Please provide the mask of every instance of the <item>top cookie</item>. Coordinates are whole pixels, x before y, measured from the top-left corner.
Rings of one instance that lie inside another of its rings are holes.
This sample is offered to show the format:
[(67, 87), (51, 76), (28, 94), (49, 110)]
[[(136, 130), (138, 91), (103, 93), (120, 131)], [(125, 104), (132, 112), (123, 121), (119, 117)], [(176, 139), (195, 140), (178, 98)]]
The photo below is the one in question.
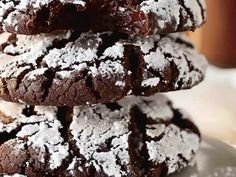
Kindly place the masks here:
[(70, 0), (68, 1), (60, 0), (5, 0), (0, 2), (0, 28), (5, 31), (21, 34), (35, 34), (45, 32), (50, 32), (56, 29), (67, 29), (78, 28), (81, 30), (88, 30), (92, 29), (96, 31), (117, 31), (129, 34), (140, 35), (164, 34), (172, 32), (190, 30), (194, 30), (199, 27), (205, 22), (206, 14), (206, 8), (204, 0), (138, 0), (118, 0), (103, 1), (93, 0), (89, 1), (83, 0)]

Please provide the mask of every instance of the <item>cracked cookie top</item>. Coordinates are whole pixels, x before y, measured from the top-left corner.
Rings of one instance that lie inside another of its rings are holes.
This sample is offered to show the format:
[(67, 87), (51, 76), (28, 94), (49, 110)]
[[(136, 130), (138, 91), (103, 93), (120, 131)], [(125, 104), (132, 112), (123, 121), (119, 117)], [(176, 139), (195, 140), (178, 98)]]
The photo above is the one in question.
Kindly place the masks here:
[(117, 31), (134, 35), (143, 35), (164, 34), (178, 31), (193, 30), (199, 27), (205, 22), (206, 16), (206, 6), (204, 0), (141, 0), (137, 1), (133, 0), (118, 0), (102, 1), (94, 0), (90, 1), (80, 0), (72, 0), (68, 1), (62, 0), (5, 0), (0, 2), (0, 28), (5, 31), (21, 34), (36, 34), (44, 32), (50, 32), (57, 29), (69, 29), (76, 28), (82, 30), (109, 31)]
[(117, 102), (106, 104), (98, 104), (92, 107), (88, 106), (78, 106), (73, 108), (65, 107), (58, 108), (54, 107), (30, 106), (0, 101), (0, 123), (1, 129), (0, 136), (2, 137), (0, 143), (0, 174), (12, 175), (17, 174), (27, 175), (28, 177), (35, 176), (91, 176), (112, 176), (116, 177), (133, 176), (158, 176), (169, 174), (189, 165), (192, 161), (195, 154), (198, 149), (200, 140), (200, 135), (198, 130), (195, 126), (188, 118), (188, 114), (174, 108), (169, 100), (164, 95), (157, 95), (151, 98), (139, 97), (129, 97)]
[(128, 37), (125, 35), (110, 32), (96, 33), (80, 33), (71, 31), (48, 34), (43, 34), (34, 36), (10, 35), (7, 37), (6, 33), (2, 33), (4, 39), (0, 41), (1, 50), (0, 57), (0, 96), (6, 100), (16, 102), (23, 102), (31, 105), (70, 106), (99, 103), (109, 103), (120, 99), (128, 95), (143, 95), (148, 96), (158, 92), (164, 92), (190, 88), (196, 85), (203, 80), (205, 74), (206, 62), (205, 57), (198, 53), (192, 44), (183, 36), (176, 34), (163, 36), (155, 35), (148, 38), (142, 37)]

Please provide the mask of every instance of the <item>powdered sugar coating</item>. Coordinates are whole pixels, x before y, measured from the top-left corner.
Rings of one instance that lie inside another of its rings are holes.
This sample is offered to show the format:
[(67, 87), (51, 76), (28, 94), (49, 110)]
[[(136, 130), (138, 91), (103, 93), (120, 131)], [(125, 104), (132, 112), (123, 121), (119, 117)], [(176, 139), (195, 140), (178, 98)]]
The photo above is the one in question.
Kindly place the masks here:
[[(153, 141), (147, 142), (147, 147), (149, 154), (149, 160), (155, 163), (166, 163), (168, 167), (168, 174), (172, 173), (179, 169), (181, 165), (179, 166), (178, 162), (180, 162), (184, 159), (190, 162), (193, 156), (193, 152), (197, 151), (199, 147), (199, 137), (195, 134), (188, 133), (185, 131), (180, 130), (176, 125), (170, 125), (166, 127), (165, 125), (159, 125), (153, 126), (153, 125), (149, 127), (150, 129), (151, 130), (147, 131), (147, 135), (152, 137), (153, 138), (163, 135), (163, 136), (160, 141)], [(179, 155), (180, 153), (182, 157), (177, 156)], [(155, 130), (153, 129), (155, 126)], [(153, 132), (156, 131), (158, 132)]]
[[(188, 83), (194, 83), (201, 77), (198, 72), (195, 72), (191, 69), (193, 68), (205, 74), (207, 63), (205, 58), (203, 55), (199, 54), (197, 50), (192, 47), (188, 46), (193, 44), (184, 35), (174, 34), (170, 35), (160, 39), (160, 36), (157, 35), (149, 38), (138, 37), (134, 45), (140, 47), (141, 51), (143, 52), (143, 56), (146, 67), (145, 66), (145, 71), (147, 71), (143, 73), (143, 80), (145, 80), (141, 83), (145, 86), (149, 86), (154, 87), (159, 84), (161, 78), (150, 78), (150, 75), (147, 74), (149, 69), (153, 69), (155, 71), (164, 72), (166, 69), (171, 67), (171, 63), (175, 65), (178, 72), (178, 76), (175, 81), (175, 87), (178, 87), (179, 82)], [(176, 44), (172, 41), (180, 41), (181, 45)], [(184, 48), (183, 45), (187, 45)], [(188, 67), (190, 63), (191, 67)], [(158, 45), (158, 47), (154, 46)]]
[(26, 177), (28, 176), (17, 174), (13, 174), (15, 175), (3, 175), (3, 177)]
[[(145, 141), (148, 151), (150, 161), (154, 164), (159, 164), (166, 163), (168, 170), (168, 174), (172, 173), (186, 165), (179, 156), (181, 154), (187, 161), (191, 161), (199, 146), (199, 136), (186, 130), (184, 130), (172, 123), (166, 125), (161, 123), (162, 121), (171, 122), (174, 116), (174, 112), (168, 99), (160, 94), (152, 98), (147, 98), (129, 97), (118, 102), (120, 109), (114, 110), (104, 105), (98, 104), (91, 108), (83, 107), (75, 107), (73, 121), (70, 127), (72, 135), (76, 145), (80, 151), (80, 154), (86, 159), (86, 163), (81, 166), (76, 166), (76, 162), (81, 162), (75, 158), (68, 169), (73, 175), (73, 170), (76, 168), (82, 169), (87, 166), (94, 166), (97, 172), (103, 171), (107, 176), (114, 176), (119, 177), (128, 175), (131, 168), (131, 159), (129, 155), (129, 146), (128, 142), (130, 138), (131, 132), (129, 128), (132, 119), (130, 112), (133, 107), (136, 106), (150, 119), (156, 122), (156, 124), (146, 124), (147, 135), (154, 139), (149, 141), (150, 140)], [(127, 166), (127, 171), (122, 171), (121, 166)], [(161, 136), (162, 134), (164, 136), (157, 141), (156, 138)], [(119, 165), (115, 162), (119, 161)], [(108, 147), (107, 142), (110, 142)]]
[[(157, 95), (151, 98), (139, 97), (128, 97), (115, 103), (105, 104), (99, 104), (92, 106), (80, 106), (72, 108), (63, 108), (36, 106), (28, 106), (0, 101), (0, 112), (0, 120), (2, 127), (0, 134), (10, 136), (0, 144), (0, 174), (8, 174), (11, 169), (10, 174), (15, 173), (25, 174), (29, 176), (33, 175), (29, 169), (37, 168), (37, 172), (43, 174), (52, 175), (59, 174), (63, 176), (70, 175), (74, 176), (88, 172), (88, 175), (93, 174), (102, 174), (106, 176), (112, 176), (119, 177), (132, 175), (143, 174), (145, 170), (150, 171), (156, 168), (160, 170), (167, 168), (169, 174), (188, 165), (193, 158), (199, 146), (199, 134), (194, 125), (188, 119), (177, 114), (177, 110), (173, 108), (171, 103), (164, 95)], [(147, 156), (145, 161), (141, 160), (140, 152), (143, 147), (146, 147)], [(9, 166), (5, 167), (9, 160), (13, 163), (19, 163), (21, 170)], [(147, 162), (151, 165), (144, 169), (143, 165), (137, 164)], [(136, 124), (142, 124), (147, 131), (142, 131)], [(182, 162), (180, 154), (187, 160)], [(6, 106), (13, 110), (12, 112), (7, 111)], [(184, 122), (177, 126), (176, 121)], [(143, 116), (140, 120), (139, 110)], [(132, 152), (138, 152), (135, 156)], [(140, 137), (135, 133), (137, 130)], [(93, 167), (93, 171), (88, 171)], [(22, 172), (22, 169), (28, 169)], [(43, 165), (38, 166), (39, 163)]]
[[(38, 124), (34, 125), (27, 125), (22, 128), (20, 132), (18, 132), (16, 136), (20, 139), (26, 137), (28, 137), (27, 145), (39, 150), (41, 153), (45, 153), (48, 149), (48, 153), (50, 153), (50, 157), (49, 162), (50, 166), (48, 167), (53, 170), (61, 166), (63, 160), (70, 154), (68, 153), (69, 149), (68, 144), (64, 144), (63, 141), (64, 141), (60, 134), (59, 129), (61, 125), (58, 121), (55, 120), (54, 122), (50, 122), (48, 123), (42, 122)], [(42, 163), (46, 163), (45, 159), (43, 159)], [(53, 134), (53, 138), (51, 137)]]
[(183, 18), (187, 19), (186, 20), (186, 24), (184, 24), (185, 29), (186, 28), (194, 28), (194, 26), (200, 27), (205, 20), (206, 16), (205, 9), (206, 11), (206, 6), (204, 1), (202, 0), (201, 1), (195, 0), (183, 0), (181, 4), (180, 1), (176, 0), (146, 0), (141, 3), (140, 8), (144, 13), (148, 14), (152, 13), (156, 15), (157, 21), (158, 26), (156, 30), (163, 31), (167, 28), (171, 26), (176, 31), (183, 22)]
[[(32, 79), (36, 77), (35, 76), (43, 74), (47, 68), (60, 68), (60, 70), (68, 70), (60, 73), (61, 78), (68, 77), (74, 72), (79, 72), (84, 69), (90, 67), (90, 72), (93, 76), (97, 76), (98, 74), (109, 75), (114, 73), (119, 74), (124, 74), (124, 67), (122, 66), (120, 61), (105, 61), (105, 58), (108, 57), (114, 58), (118, 57), (122, 58), (124, 54), (123, 44), (118, 43), (111, 47), (106, 49), (103, 54), (99, 59), (97, 55), (98, 48), (102, 41), (101, 34), (84, 33), (74, 42), (69, 42), (62, 48), (54, 48), (48, 51), (47, 49), (53, 46), (53, 42), (56, 40), (68, 40), (72, 34), (69, 30), (67, 33), (61, 33), (53, 35), (45, 35), (47, 34), (32, 36), (26, 36), (18, 35), (16, 45), (9, 45), (4, 49), (4, 53), (13, 54), (17, 54), (16, 59), (18, 65), (25, 64), (26, 66), (16, 72), (9, 70), (1, 74), (5, 77), (11, 76), (16, 77), (22, 72), (32, 66), (37, 68), (37, 59), (43, 56), (43, 60), (41, 62), (43, 66), (26, 75), (26, 76)], [(100, 67), (96, 67), (96, 59), (101, 61)], [(85, 46), (81, 46), (80, 42), (85, 41), (83, 40), (87, 40)], [(60, 78), (55, 78), (55, 80), (60, 79)], [(70, 70), (66, 69), (70, 67)]]
[[(124, 32), (131, 34), (141, 35), (164, 34), (172, 32), (188, 30), (193, 30), (201, 26), (205, 22), (206, 16), (206, 6), (204, 0), (185, 0), (181, 1), (177, 0), (161, 0), (127, 1), (97, 1), (87, 2), (84, 0), (71, 0), (67, 1), (63, 0), (55, 1), (57, 0), (22, 0), (24, 1), (16, 0), (9, 0), (0, 2), (0, 25), (5, 31), (23, 34), (31, 34), (43, 32), (50, 32), (53, 30), (62, 28), (66, 21), (67, 22), (65, 29), (73, 28), (77, 27), (83, 29), (84, 25), (86, 29), (98, 29), (99, 31), (114, 30)], [(76, 11), (75, 9), (68, 11), (62, 8), (69, 4), (76, 7)], [(95, 19), (92, 24), (83, 19), (87, 17), (89, 19)], [(43, 18), (40, 18), (41, 13), (46, 13), (50, 11), (49, 15), (43, 15)], [(72, 18), (68, 21), (64, 17), (65, 15)], [(86, 11), (86, 15), (81, 17), (81, 12), (83, 12)], [(57, 18), (61, 18), (61, 22), (58, 23)], [(102, 24), (97, 23), (98, 20), (102, 20)], [(108, 12), (104, 14), (104, 7)], [(59, 4), (60, 8), (54, 10)], [(81, 26), (80, 21), (84, 21)], [(60, 10), (62, 10), (62, 14), (60, 14)], [(90, 12), (97, 12), (95, 13), (88, 13)]]
[[(34, 13), (36, 13), (39, 9), (43, 7), (47, 7), (50, 3), (55, 2), (54, 0), (8, 0), (4, 1), (0, 1), (0, 20), (2, 24), (3, 29), (5, 29), (6, 26), (13, 26), (16, 32), (20, 24), (18, 22), (17, 16), (24, 16), (27, 12), (29, 9), (29, 8), (33, 10)], [(60, 3), (72, 3), (76, 5), (85, 6), (86, 2), (83, 0), (68, 0), (70, 1), (63, 0), (59, 0)]]
[[(23, 114), (23, 110), (28, 108), (26, 106), (21, 104), (17, 104), (8, 102), (0, 101), (0, 110), (1, 114), (0, 125), (0, 134), (5, 132), (9, 133), (13, 132), (20, 127), (21, 127), (20, 131), (16, 134), (16, 138), (11, 141), (5, 143), (9, 143), (9, 147), (12, 142), (17, 142), (19, 143), (13, 147), (16, 149), (20, 149), (26, 145), (36, 150), (34, 151), (39, 151), (38, 155), (41, 156), (41, 163), (45, 163), (45, 153), (49, 152), (49, 168), (53, 170), (56, 169), (62, 165), (62, 161), (69, 155), (68, 150), (69, 150), (67, 142), (65, 143), (59, 131), (62, 127), (61, 123), (57, 120), (57, 116), (56, 114), (57, 108), (53, 107), (43, 107), (39, 106), (34, 109), (36, 113), (35, 115), (27, 116)], [(21, 141), (27, 138), (27, 141)], [(8, 120), (8, 122), (5, 121)]]
[[(131, 171), (130, 166), (129, 168), (130, 160), (128, 150), (129, 146), (128, 143), (129, 133), (128, 126), (125, 117), (129, 116), (119, 112), (119, 111), (111, 113), (105, 106), (97, 106), (96, 105), (97, 109), (94, 115), (93, 109), (86, 109), (81, 111), (79, 108), (75, 108), (74, 120), (70, 126), (72, 135), (74, 135), (74, 139), (78, 148), (79, 148), (80, 152), (88, 162), (85, 166), (93, 165), (98, 172), (102, 171), (109, 176), (114, 176), (119, 177), (124, 176)], [(98, 151), (101, 145), (109, 139), (111, 139), (111, 146), (112, 148), (107, 151), (102, 152)], [(127, 171), (123, 171), (121, 167), (117, 162), (117, 159), (120, 159), (120, 163), (128, 167)], [(98, 114), (105, 118), (104, 120), (99, 118)], [(94, 128), (95, 125), (98, 128)]]
[[(165, 36), (156, 35), (148, 37), (123, 37), (111, 32), (97, 33), (90, 32), (81, 34), (77, 32), (69, 31), (55, 34), (28, 36), (17, 35), (15, 41), (11, 42), (5, 47), (0, 55), (1, 60), (4, 61), (0, 68), (0, 78), (7, 82), (11, 80), (19, 79), (18, 86), (5, 88), (10, 89), (7, 93), (7, 100), (15, 101), (22, 100), (29, 104), (38, 104), (58, 106), (65, 105), (73, 106), (88, 103), (92, 104), (109, 102), (118, 100), (129, 94), (142, 95), (148, 96), (157, 92), (164, 92), (190, 88), (199, 83), (204, 77), (207, 63), (204, 57), (196, 51), (190, 42), (181, 35), (177, 34), (173, 34)], [(29, 103), (29, 98), (25, 98), (26, 92), (30, 92), (29, 94), (37, 94), (31, 92), (34, 89), (43, 92), (36, 95), (31, 95), (31, 97), (39, 97), (34, 101)], [(69, 93), (71, 86), (65, 89), (65, 85), (72, 81), (73, 83), (80, 82), (81, 87), (75, 86), (75, 91)], [(81, 88), (90, 90), (86, 94), (90, 96), (78, 97), (77, 92), (82, 92)], [(72, 102), (66, 102), (65, 97), (77, 98)], [(48, 79), (48, 88), (44, 87), (44, 80)], [(51, 100), (52, 96), (58, 98), (58, 100)], [(62, 92), (73, 95), (64, 96)], [(135, 63), (137, 59), (137, 65), (134, 69)], [(95, 94), (94, 92), (98, 93), (99, 97)], [(4, 83), (1, 87), (5, 87)], [(1, 96), (5, 99), (5, 96)]]

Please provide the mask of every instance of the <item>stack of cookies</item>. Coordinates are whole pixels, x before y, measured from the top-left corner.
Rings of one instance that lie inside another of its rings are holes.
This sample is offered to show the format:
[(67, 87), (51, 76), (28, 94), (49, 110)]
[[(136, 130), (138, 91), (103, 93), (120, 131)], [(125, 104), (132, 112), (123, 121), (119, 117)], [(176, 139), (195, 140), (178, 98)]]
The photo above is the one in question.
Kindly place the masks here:
[(108, 0), (101, 1), (95, 0), (0, 0), (0, 28), (2, 32), (0, 38), (0, 175), (6, 177), (45, 177), (156, 177), (165, 176), (192, 164), (200, 143), (200, 133), (188, 114), (182, 110), (174, 108), (170, 100), (159, 93), (191, 88), (203, 80), (206, 67), (206, 60), (201, 54), (197, 52), (192, 43), (181, 34), (167, 34), (189, 30), (194, 30), (205, 22), (206, 14), (204, 0)]

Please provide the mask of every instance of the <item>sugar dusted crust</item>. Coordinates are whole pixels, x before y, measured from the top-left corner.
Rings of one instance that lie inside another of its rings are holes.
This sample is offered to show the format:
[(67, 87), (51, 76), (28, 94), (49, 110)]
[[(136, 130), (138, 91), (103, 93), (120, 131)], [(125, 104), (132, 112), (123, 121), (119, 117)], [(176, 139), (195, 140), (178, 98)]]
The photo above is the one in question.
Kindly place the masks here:
[(101, 31), (117, 31), (129, 34), (138, 35), (166, 34), (172, 32), (190, 30), (194, 30), (199, 27), (205, 22), (206, 16), (206, 6), (204, 0), (145, 0), (141, 1), (129, 0), (118, 0), (102, 1), (94, 0), (90, 1), (80, 0), (72, 0), (68, 1), (62, 0), (6, 0), (0, 2), (0, 27), (5, 31), (23, 34), (35, 34), (45, 32), (50, 32), (56, 29), (67, 29), (78, 28), (81, 30), (89, 30), (91, 29)]
[[(171, 103), (164, 95), (157, 95), (151, 98), (139, 97), (128, 97), (118, 102), (107, 104), (99, 104), (93, 107), (85, 106), (80, 106), (72, 108), (63, 108), (36, 106), (28, 106), (0, 101), (0, 125), (1, 129), (0, 136), (4, 137), (0, 142), (0, 174), (8, 174), (6, 175), (21, 174), (29, 177), (43, 175), (58, 176), (112, 176), (116, 177), (129, 176), (152, 176), (157, 177), (172, 173), (190, 164), (193, 160), (194, 156), (198, 149), (200, 140), (200, 135), (198, 130), (194, 124), (186, 116), (187, 114), (177, 109), (173, 108)], [(6, 123), (6, 119), (12, 120)]]
[(33, 36), (26, 36), (18, 35), (3, 43), (2, 51), (0, 54), (0, 96), (5, 100), (17, 102), (24, 102), (31, 105), (37, 104), (41, 105), (64, 106), (62, 105), (72, 106), (85, 104), (104, 103), (112, 102), (120, 99), (128, 95), (143, 95), (147, 96), (152, 95), (157, 92), (164, 92), (191, 88), (203, 80), (205, 73), (207, 63), (204, 57), (196, 51), (191, 42), (183, 36), (178, 34), (174, 34), (163, 36), (155, 35), (148, 38), (142, 37), (129, 37), (116, 33), (109, 32), (97, 33), (80, 33), (72, 31), (66, 31), (50, 34), (44, 34)]

